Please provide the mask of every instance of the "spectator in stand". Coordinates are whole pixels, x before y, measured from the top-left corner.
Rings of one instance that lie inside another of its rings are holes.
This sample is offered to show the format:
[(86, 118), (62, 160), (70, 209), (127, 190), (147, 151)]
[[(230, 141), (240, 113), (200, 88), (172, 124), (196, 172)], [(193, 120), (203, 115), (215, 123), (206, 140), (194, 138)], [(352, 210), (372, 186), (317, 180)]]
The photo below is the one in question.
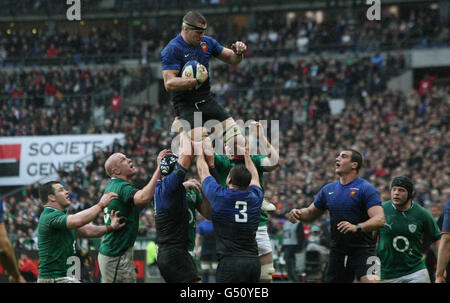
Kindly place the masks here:
[(111, 98), (110, 105), (113, 115), (114, 118), (120, 116), (122, 109), (122, 98), (117, 91), (115, 91), (113, 97)]
[(36, 264), (30, 259), (26, 253), (21, 253), (21, 255), (19, 261), (19, 268), (22, 275), (24, 277), (27, 282), (35, 282), (37, 281), (38, 273), (38, 268)]

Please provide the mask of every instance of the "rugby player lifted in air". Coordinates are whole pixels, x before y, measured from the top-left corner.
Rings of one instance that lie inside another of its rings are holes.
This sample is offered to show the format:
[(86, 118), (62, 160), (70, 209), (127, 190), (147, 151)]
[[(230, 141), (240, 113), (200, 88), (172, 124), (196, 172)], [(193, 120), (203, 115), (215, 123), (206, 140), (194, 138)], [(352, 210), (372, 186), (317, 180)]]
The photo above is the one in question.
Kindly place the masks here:
[[(209, 125), (215, 128), (217, 132), (223, 132), (219, 138), (231, 147), (234, 140), (238, 141), (240, 155), (244, 154), (245, 141), (236, 122), (231, 116), (212, 96), (210, 92), (210, 82), (208, 74), (209, 60), (213, 56), (228, 64), (239, 64), (243, 59), (247, 46), (241, 41), (236, 42), (229, 48), (223, 47), (213, 38), (205, 35), (207, 24), (206, 18), (198, 12), (190, 11), (183, 17), (181, 33), (171, 40), (161, 53), (164, 84), (167, 91), (174, 93), (172, 100), (176, 117), (180, 119), (184, 130), (190, 129), (195, 141), (201, 141), (207, 134), (207, 130), (203, 125), (203, 121), (217, 121), (217, 125)], [(183, 78), (181, 72), (185, 64), (193, 59), (201, 64), (195, 78)], [(202, 125), (194, 125), (194, 112), (202, 112)]]

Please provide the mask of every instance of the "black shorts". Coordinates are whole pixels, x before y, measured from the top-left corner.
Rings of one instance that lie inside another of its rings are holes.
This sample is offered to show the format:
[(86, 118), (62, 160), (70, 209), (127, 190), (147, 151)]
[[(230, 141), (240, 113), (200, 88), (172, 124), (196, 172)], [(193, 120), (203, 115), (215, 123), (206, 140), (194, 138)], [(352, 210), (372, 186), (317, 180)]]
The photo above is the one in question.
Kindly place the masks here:
[(260, 279), (261, 271), (261, 264), (258, 256), (250, 257), (237, 256), (235, 257), (223, 257), (219, 262), (216, 273), (216, 281), (219, 283), (258, 283)]
[[(189, 129), (193, 129), (204, 125), (206, 121), (213, 120), (217, 120), (218, 123), (223, 121), (227, 119), (232, 116), (210, 95), (199, 99), (195, 101), (179, 101), (173, 103), (175, 115), (189, 123)], [(194, 118), (194, 112), (201, 112), (201, 121), (198, 117), (196, 122)]]
[(159, 248), (158, 250), (157, 261), (156, 261), (161, 274), (164, 279), (167, 283), (178, 283), (193, 282), (201, 280), (197, 272), (197, 267), (192, 257), (186, 249), (178, 248)]
[(328, 283), (352, 283), (355, 279), (360, 280), (361, 277), (370, 274), (370, 268), (374, 265), (370, 258), (376, 257), (376, 253), (375, 248), (361, 248), (346, 252), (335, 248), (331, 248), (330, 251), (328, 267), (325, 280)]
[(218, 260), (218, 258), (215, 250), (204, 250), (202, 249), (200, 257), (201, 262), (202, 261), (213, 262), (217, 262)]

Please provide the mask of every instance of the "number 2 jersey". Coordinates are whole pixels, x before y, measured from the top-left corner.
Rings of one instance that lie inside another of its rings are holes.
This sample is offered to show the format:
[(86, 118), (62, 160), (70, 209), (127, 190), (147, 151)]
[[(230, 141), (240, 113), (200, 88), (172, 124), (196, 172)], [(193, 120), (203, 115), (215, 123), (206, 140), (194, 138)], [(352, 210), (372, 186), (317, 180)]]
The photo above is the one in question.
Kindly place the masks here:
[(202, 188), (203, 192), (210, 202), (212, 210), (212, 219), (216, 240), (216, 249), (219, 259), (231, 256), (258, 256), (258, 251), (255, 237), (260, 217), (260, 210), (263, 198), (263, 192), (258, 186), (250, 186), (248, 190), (237, 190), (226, 188), (218, 184), (212, 176), (208, 176), (202, 183)]
[(391, 199), (383, 204), (386, 220), (385, 226), (380, 229), (380, 238), (377, 250), (377, 255), (380, 259), (381, 265), (381, 280), (401, 277), (418, 271), (427, 268), (422, 257), (422, 240), (423, 234), (433, 242), (439, 240), (441, 236), (440, 231), (430, 212), (413, 201), (410, 209), (405, 211), (398, 211), (393, 204)]

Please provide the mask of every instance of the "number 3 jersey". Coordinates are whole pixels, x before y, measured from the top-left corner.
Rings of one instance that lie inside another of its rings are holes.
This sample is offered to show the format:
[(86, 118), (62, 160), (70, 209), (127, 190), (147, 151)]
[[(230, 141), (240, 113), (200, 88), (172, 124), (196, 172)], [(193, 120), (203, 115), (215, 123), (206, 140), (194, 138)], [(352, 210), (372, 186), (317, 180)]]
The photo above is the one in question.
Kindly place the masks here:
[(208, 176), (202, 183), (202, 188), (205, 195), (211, 203), (212, 213), (212, 219), (216, 240), (216, 248), (219, 259), (231, 256), (258, 256), (257, 244), (255, 239), (260, 217), (260, 210), (263, 198), (263, 192), (258, 186), (250, 186), (248, 190), (237, 190), (226, 188), (218, 184), (212, 176)]
[(440, 230), (430, 212), (413, 201), (410, 209), (406, 211), (398, 211), (393, 204), (391, 199), (383, 204), (386, 221), (385, 226), (380, 229), (380, 237), (376, 255), (380, 258), (381, 266), (381, 278), (382, 280), (400, 277), (413, 273), (426, 268), (425, 262), (422, 257), (422, 237), (426, 236), (433, 242), (440, 239)]

